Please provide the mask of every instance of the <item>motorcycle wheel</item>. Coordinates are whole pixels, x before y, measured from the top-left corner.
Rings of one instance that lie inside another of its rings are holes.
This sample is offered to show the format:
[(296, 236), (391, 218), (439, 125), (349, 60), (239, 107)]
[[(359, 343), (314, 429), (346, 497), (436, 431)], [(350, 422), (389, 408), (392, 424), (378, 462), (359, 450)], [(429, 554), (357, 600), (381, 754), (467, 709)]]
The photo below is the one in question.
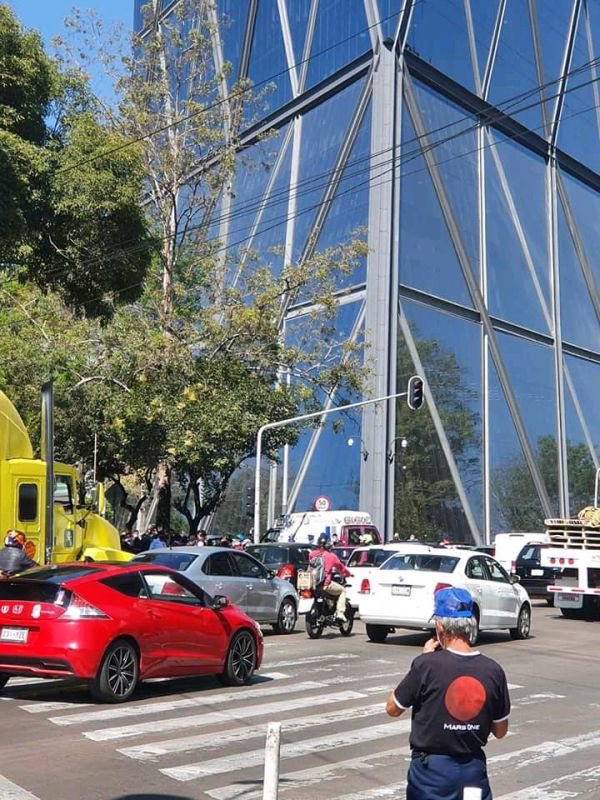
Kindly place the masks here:
[(318, 623), (316, 616), (311, 612), (307, 612), (305, 619), (305, 623), (306, 631), (310, 639), (317, 639), (322, 635), (323, 631), (323, 625)]
[(340, 633), (344, 636), (349, 636), (352, 632), (354, 620), (354, 610), (347, 604), (345, 613), (346, 617), (346, 622), (339, 623)]

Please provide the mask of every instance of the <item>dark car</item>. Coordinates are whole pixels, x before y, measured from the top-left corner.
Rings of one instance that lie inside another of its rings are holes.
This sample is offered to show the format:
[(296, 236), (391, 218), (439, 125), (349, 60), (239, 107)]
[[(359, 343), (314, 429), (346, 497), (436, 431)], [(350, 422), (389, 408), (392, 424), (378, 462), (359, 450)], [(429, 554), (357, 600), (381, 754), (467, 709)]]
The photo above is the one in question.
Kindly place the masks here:
[(307, 570), (309, 557), (312, 547), (306, 544), (282, 542), (284, 543), (264, 543), (247, 546), (246, 551), (255, 557), (267, 568), (275, 572), (277, 577), (290, 581), (297, 588), (297, 576), (298, 570)]
[(521, 585), (526, 589), (530, 597), (544, 599), (551, 605), (553, 601), (551, 594), (548, 590), (548, 586), (553, 584), (557, 573), (561, 572), (559, 568), (541, 567), (541, 552), (547, 545), (536, 543), (529, 543), (521, 549), (514, 563), (512, 572), (519, 576)]

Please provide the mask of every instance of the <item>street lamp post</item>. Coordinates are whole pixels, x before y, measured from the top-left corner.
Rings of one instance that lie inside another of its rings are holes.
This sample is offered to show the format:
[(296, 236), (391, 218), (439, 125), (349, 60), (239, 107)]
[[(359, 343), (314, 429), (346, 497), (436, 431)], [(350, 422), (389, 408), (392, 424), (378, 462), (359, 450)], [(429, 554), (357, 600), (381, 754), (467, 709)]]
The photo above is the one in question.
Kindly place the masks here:
[(394, 399), (407, 396), (407, 392), (405, 391), (371, 399), (335, 407), (274, 422), (268, 423), (260, 427), (257, 434), (256, 449), (255, 484), (254, 511), (254, 543), (260, 543), (260, 465), (262, 454), (262, 440), (264, 432), (268, 430), (334, 413)]

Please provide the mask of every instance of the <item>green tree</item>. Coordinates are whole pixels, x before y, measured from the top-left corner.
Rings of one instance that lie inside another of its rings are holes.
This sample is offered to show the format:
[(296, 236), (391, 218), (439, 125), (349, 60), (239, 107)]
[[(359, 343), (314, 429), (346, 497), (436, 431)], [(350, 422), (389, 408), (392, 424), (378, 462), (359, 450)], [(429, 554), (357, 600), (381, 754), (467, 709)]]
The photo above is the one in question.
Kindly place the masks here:
[[(81, 73), (63, 69), (60, 63), (47, 55), (37, 34), (25, 31), (6, 5), (0, 5), (0, 181), (3, 190), (0, 199), (0, 264), (22, 279), (30, 278), (44, 288), (56, 288), (74, 308), (88, 315), (111, 316), (115, 304), (132, 300), (141, 294), (144, 277), (150, 261), (151, 245), (146, 219), (141, 206), (143, 178), (140, 148), (120, 148), (126, 141), (102, 121), (99, 107)], [(86, 164), (87, 155), (100, 149), (111, 149), (111, 158)], [(127, 258), (122, 257), (123, 246), (128, 245)]]
[[(528, 468), (523, 457), (513, 459), (496, 470), (492, 482), (498, 506), (501, 512), (506, 529), (516, 531), (539, 531), (543, 529), (544, 521), (544, 514)], [(586, 444), (567, 441), (567, 462), (568, 468), (571, 514), (575, 515), (592, 501), (595, 467), (592, 457)], [(558, 453), (556, 437), (548, 435), (538, 438), (536, 449), (538, 466), (548, 492), (554, 513), (558, 515), (559, 504), (558, 489)]]

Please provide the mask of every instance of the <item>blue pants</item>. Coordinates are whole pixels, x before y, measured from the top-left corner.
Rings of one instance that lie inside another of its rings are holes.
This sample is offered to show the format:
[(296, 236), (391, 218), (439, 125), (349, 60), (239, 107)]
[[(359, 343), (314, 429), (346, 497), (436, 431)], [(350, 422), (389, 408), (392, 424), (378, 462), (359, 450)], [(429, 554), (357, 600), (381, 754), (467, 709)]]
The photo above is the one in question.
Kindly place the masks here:
[(429, 755), (413, 753), (408, 774), (406, 800), (463, 800), (463, 791), (465, 787), (476, 787), (481, 789), (481, 800), (492, 800), (492, 795), (487, 775), (485, 756), (482, 752), (473, 756), (457, 757), (442, 755)]

